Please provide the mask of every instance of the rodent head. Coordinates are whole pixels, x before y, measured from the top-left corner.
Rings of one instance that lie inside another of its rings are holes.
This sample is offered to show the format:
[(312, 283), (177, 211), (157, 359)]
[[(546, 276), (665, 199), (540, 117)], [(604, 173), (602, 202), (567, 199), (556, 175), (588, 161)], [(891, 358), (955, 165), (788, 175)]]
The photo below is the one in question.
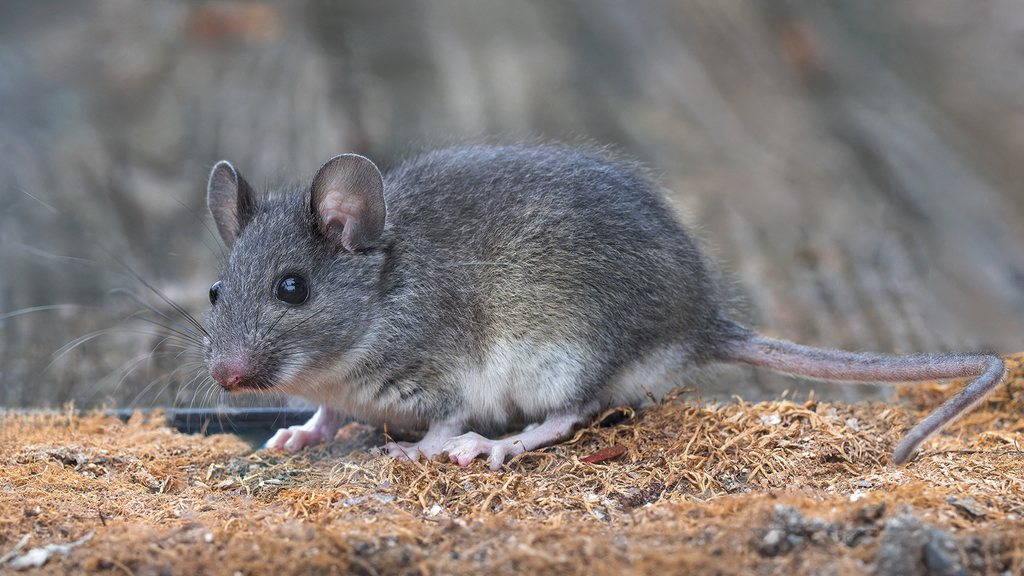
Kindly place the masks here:
[(207, 320), (206, 357), (211, 376), (224, 388), (261, 390), (284, 386), (284, 392), (303, 382), (324, 382), (322, 375), (358, 354), (358, 344), (372, 323), (381, 255), (373, 251), (383, 232), (386, 212), (381, 174), (371, 161), (355, 154), (334, 157), (322, 166), (308, 189), (258, 199), (252, 188), (228, 162), (217, 163), (210, 175), (207, 202), (222, 239), (231, 250), (219, 281), (210, 288), (211, 309)]

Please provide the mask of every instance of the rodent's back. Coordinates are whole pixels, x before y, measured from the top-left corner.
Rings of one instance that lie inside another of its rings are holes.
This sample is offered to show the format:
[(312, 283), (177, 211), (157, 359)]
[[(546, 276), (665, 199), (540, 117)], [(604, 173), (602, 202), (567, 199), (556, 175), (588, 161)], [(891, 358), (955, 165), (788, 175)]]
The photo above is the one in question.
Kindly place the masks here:
[(723, 316), (720, 291), (696, 245), (635, 166), (563, 147), (470, 147), (438, 151), (411, 160), (385, 176), (385, 197), (389, 208), (385, 236), (402, 252), (407, 282), (431, 283), (441, 276), (475, 287), (458, 305), (475, 318), (484, 342), (498, 338), (573, 339), (604, 360), (591, 385), (597, 387), (639, 355), (654, 352), (667, 343), (684, 342), (691, 361), (702, 362), (722, 357), (722, 346), (746, 334), (745, 329)]

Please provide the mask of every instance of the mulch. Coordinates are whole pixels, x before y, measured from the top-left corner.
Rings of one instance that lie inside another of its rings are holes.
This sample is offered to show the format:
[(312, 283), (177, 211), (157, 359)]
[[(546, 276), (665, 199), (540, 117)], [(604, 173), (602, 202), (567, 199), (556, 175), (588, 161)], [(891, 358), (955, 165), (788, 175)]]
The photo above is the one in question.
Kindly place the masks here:
[(7, 413), (0, 415), (0, 573), (26, 567), (30, 574), (99, 573), (122, 574), (614, 574), (683, 573), (706, 574), (1024, 574), (1024, 420), (1024, 354), (1006, 357), (1011, 371), (1006, 383), (984, 403), (926, 446), (924, 452), (904, 468), (887, 463), (899, 437), (963, 383), (930, 383), (900, 386), (894, 402), (834, 403), (811, 398), (765, 402), (702, 402), (694, 391), (678, 390), (650, 409), (612, 409), (568, 442), (516, 457), (495, 473), (481, 459), (464, 468), (442, 460), (406, 464), (378, 454), (384, 432), (361, 424), (348, 424), (333, 441), (292, 454), (258, 451), (234, 435), (186, 435), (167, 427), (160, 418), (137, 415), (127, 422), (98, 413)]

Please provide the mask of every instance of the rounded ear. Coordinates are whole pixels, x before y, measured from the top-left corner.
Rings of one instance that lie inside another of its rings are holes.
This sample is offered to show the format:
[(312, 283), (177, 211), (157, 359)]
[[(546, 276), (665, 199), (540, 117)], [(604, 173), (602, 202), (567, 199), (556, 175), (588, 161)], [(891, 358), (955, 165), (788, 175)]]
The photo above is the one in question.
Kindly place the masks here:
[(384, 228), (386, 209), (383, 193), (383, 180), (380, 172), (370, 159), (354, 154), (343, 154), (329, 160), (318, 170), (311, 187), (311, 209), (321, 233), (336, 250), (354, 253), (367, 249), (380, 238)]
[(222, 240), (230, 250), (238, 236), (254, 214), (258, 204), (254, 192), (251, 187), (228, 161), (220, 161), (213, 168), (209, 177), (207, 195), (208, 208), (215, 222)]

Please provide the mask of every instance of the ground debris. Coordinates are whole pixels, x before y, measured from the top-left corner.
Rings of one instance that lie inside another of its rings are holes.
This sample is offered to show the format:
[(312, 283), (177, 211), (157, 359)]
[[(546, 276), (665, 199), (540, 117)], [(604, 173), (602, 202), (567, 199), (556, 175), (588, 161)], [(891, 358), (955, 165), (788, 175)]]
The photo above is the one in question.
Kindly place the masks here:
[[(35, 541), (81, 543), (49, 558), (34, 574), (110, 571), (114, 573), (267, 574), (273, 573), (574, 574), (688, 573), (731, 574), (996, 574), (1024, 572), (1024, 484), (1020, 480), (1022, 368), (1014, 356), (1008, 386), (926, 445), (924, 453), (904, 468), (887, 465), (899, 437), (935, 405), (958, 389), (955, 384), (925, 384), (901, 389), (912, 407), (883, 403), (838, 404), (820, 400), (708, 403), (680, 390), (649, 410), (615, 410), (565, 443), (515, 457), (496, 473), (481, 460), (463, 468), (441, 459), (407, 464), (379, 455), (383, 432), (361, 424), (346, 425), (334, 440), (294, 454), (258, 451), (232, 435), (184, 435), (145, 420), (122, 422), (91, 414), (0, 414), (0, 558), (23, 558), (28, 535)], [(927, 403), (906, 395), (916, 388)]]
[(6, 563), (11, 568), (18, 570), (26, 570), (32, 568), (38, 568), (46, 564), (50, 557), (58, 554), (66, 556), (72, 549), (82, 545), (93, 537), (95, 532), (91, 532), (80, 539), (68, 544), (48, 544), (44, 546), (34, 548), (19, 556), (18, 552), (28, 542), (29, 534), (24, 537), (12, 551), (0, 558), (0, 566)]

